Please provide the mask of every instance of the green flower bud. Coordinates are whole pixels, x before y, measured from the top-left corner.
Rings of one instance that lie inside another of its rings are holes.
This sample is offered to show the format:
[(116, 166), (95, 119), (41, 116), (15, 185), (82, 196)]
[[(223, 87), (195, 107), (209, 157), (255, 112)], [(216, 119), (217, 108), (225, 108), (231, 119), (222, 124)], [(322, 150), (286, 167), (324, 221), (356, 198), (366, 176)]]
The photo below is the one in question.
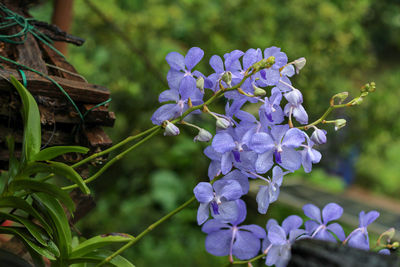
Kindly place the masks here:
[(204, 78), (200, 76), (196, 81), (196, 86), (200, 91), (204, 93)]
[(346, 120), (344, 119), (338, 119), (334, 121), (335, 125), (335, 131), (337, 131), (345, 126), (346, 126)]
[(264, 96), (266, 95), (266, 91), (263, 89), (258, 87), (253, 84), (254, 94), (254, 96)]
[(206, 130), (204, 129), (200, 129), (198, 135), (194, 137), (194, 141), (197, 142), (195, 141), (203, 142), (207, 142), (211, 140), (212, 138), (212, 134)]
[[(349, 93), (347, 92), (342, 92), (337, 94), (333, 96), (332, 95), (331, 101), (333, 101), (336, 99), (339, 99), (339, 104), (340, 104), (348, 97)], [(331, 102), (333, 103), (335, 102)]]
[(226, 71), (222, 76), (222, 79), (226, 84), (231, 85), (232, 79), (232, 73), (230, 71)]
[(216, 127), (222, 129), (227, 129), (231, 124), (227, 119), (219, 117), (216, 122)]

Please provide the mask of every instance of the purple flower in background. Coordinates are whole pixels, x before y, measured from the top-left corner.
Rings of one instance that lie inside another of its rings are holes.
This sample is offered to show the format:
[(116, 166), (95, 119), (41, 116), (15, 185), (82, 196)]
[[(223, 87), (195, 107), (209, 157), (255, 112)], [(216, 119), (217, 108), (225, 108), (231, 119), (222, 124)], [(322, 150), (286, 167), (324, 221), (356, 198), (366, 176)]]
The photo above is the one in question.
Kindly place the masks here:
[(271, 91), (271, 94), (270, 98), (266, 97), (265, 96), (264, 103), (259, 110), (260, 120), (263, 125), (268, 125), (277, 124), (281, 123), (284, 119), (282, 108), (280, 107), (280, 103), (282, 98), (282, 94), (278, 88), (274, 87)]
[(277, 47), (269, 47), (271, 48), (266, 48), (264, 51), (264, 58), (268, 58), (272, 56), (275, 58), (275, 62), (272, 66), (271, 68), (261, 70), (260, 72), (261, 76), (261, 82), (262, 82), (269, 86), (273, 86), (278, 85), (279, 81), (281, 77), (280, 72), (280, 68), (281, 68), (287, 64), (287, 62), (288, 58), (287, 58), (286, 54), (280, 51), (281, 49)]
[(291, 91), (284, 94), (285, 98), (288, 100), (288, 104), (285, 105), (284, 112), (285, 116), (289, 117), (292, 115), (299, 123), (303, 124), (307, 124), (308, 122), (308, 115), (302, 105), (303, 101), (303, 97), (300, 91), (295, 88), (293, 86)]
[(243, 191), (241, 186), (238, 181), (232, 180), (218, 180), (212, 185), (209, 183), (204, 182), (200, 182), (194, 189), (194, 194), (196, 198), (200, 203), (197, 215), (197, 220), (199, 225), (203, 224), (207, 220), (209, 216), (209, 210), (211, 210), (212, 216), (220, 221), (228, 222), (237, 218), (238, 214), (238, 209), (235, 200), (239, 199), (243, 195)]
[(276, 201), (279, 195), (280, 189), (279, 189), (282, 183), (283, 177), (285, 174), (279, 166), (275, 166), (272, 171), (272, 179), (268, 180), (269, 184), (266, 186), (260, 186), (259, 190), (257, 194), (256, 200), (258, 204), (258, 212), (262, 214), (266, 214), (267, 211), (270, 203)]
[(179, 92), (176, 90), (166, 90), (160, 94), (159, 99), (160, 102), (173, 101), (177, 102), (175, 103), (177, 104), (165, 104), (158, 108), (154, 113), (151, 118), (153, 124), (159, 125), (166, 120), (170, 120), (178, 117), (182, 115), (183, 112), (187, 109), (188, 109), (187, 100), (180, 100)]
[(201, 230), (207, 234), (205, 244), (206, 250), (211, 254), (217, 256), (230, 256), (230, 261), (233, 261), (233, 255), (242, 260), (246, 260), (255, 256), (259, 253), (261, 246), (261, 239), (267, 238), (265, 231), (262, 227), (255, 225), (249, 225), (237, 226), (243, 222), (246, 216), (246, 208), (245, 203), (241, 200), (236, 200), (239, 212), (237, 218), (229, 223), (223, 223), (215, 219), (209, 220), (203, 226)]
[(375, 211), (371, 211), (365, 214), (365, 212), (361, 211), (359, 215), (359, 227), (352, 231), (347, 238), (344, 243), (347, 241), (348, 245), (354, 247), (361, 249), (368, 250), (369, 250), (369, 238), (367, 228), (368, 224), (369, 225), (376, 220), (379, 216), (379, 212)]
[(250, 148), (258, 154), (259, 154), (256, 163), (256, 171), (259, 173), (265, 173), (273, 166), (273, 154), (275, 157), (275, 161), (284, 168), (290, 171), (294, 171), (301, 167), (301, 154), (294, 149), (298, 147), (304, 142), (304, 134), (301, 130), (294, 128), (289, 129), (289, 125), (279, 125), (275, 126), (271, 126), (271, 135), (264, 132), (255, 133), (251, 139)]
[(305, 221), (305, 228), (308, 234), (313, 238), (319, 239), (323, 240), (336, 242), (336, 239), (333, 234), (342, 242), (345, 238), (345, 234), (341, 226), (337, 223), (332, 223), (328, 225), (329, 222), (339, 219), (342, 215), (343, 211), (342, 207), (335, 203), (329, 203), (323, 208), (322, 213), (322, 221), (321, 218), (321, 213), (320, 209), (316, 206), (312, 204), (307, 204), (303, 206), (303, 210), (306, 216), (313, 220)]
[(285, 267), (290, 259), (291, 253), (291, 245), (298, 239), (305, 234), (304, 230), (299, 228), (302, 224), (302, 220), (299, 216), (291, 215), (282, 222), (282, 226), (279, 226), (275, 220), (269, 220), (267, 224), (267, 238), (263, 242), (263, 250), (266, 255), (267, 253), (266, 261), (266, 265), (270, 266), (274, 265), (277, 267)]
[(166, 57), (167, 62), (172, 67), (168, 73), (167, 78), (169, 86), (174, 90), (178, 90), (182, 98), (182, 99), (186, 100), (190, 97), (197, 100), (203, 98), (203, 93), (196, 86), (196, 81), (195, 77), (204, 77), (204, 75), (197, 71), (191, 71), (200, 61), (203, 58), (204, 54), (203, 50), (197, 47), (192, 47), (187, 53), (184, 58), (180, 53), (174, 52), (169, 53)]
[(307, 173), (311, 172), (312, 168), (312, 164), (319, 163), (322, 157), (321, 153), (313, 148), (314, 144), (306, 134), (304, 133), (305, 136), (307, 141), (307, 145), (301, 145), (305, 148), (301, 151), (300, 151), (302, 158), (302, 164), (305, 172)]

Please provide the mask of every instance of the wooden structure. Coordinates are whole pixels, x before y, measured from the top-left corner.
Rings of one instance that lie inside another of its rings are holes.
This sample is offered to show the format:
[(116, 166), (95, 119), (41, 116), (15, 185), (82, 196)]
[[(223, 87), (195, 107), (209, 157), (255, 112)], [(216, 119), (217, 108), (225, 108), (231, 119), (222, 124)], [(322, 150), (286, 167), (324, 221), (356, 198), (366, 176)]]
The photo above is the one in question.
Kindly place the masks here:
[[(17, 65), (0, 59), (1, 66), (0, 71), (0, 170), (8, 167), (8, 153), (4, 140), (9, 133), (15, 137), (17, 150), (17, 156), (22, 140), (22, 123), (20, 113), (20, 100), (15, 90), (6, 79), (10, 75), (16, 76), (22, 82), (23, 78), (19, 70), (23, 70), (26, 80), (27, 88), (33, 95), (37, 101), (40, 109), (42, 129), (42, 146), (65, 145), (80, 145), (88, 147), (94, 152), (111, 146), (111, 139), (103, 132), (102, 126), (112, 127), (115, 119), (114, 113), (108, 111), (108, 104), (97, 106), (110, 98), (110, 92), (102, 86), (90, 84), (81, 76), (77, 73), (74, 67), (55, 51), (28, 31), (22, 40), (14, 39), (23, 43), (17, 44), (6, 42), (0, 42), (0, 55), (21, 64)], [(68, 42), (77, 45), (82, 45), (84, 40), (65, 33), (55, 26), (42, 22), (32, 20), (28, 22), (38, 31), (53, 40)], [(14, 12), (29, 19), (28, 4), (32, 1), (16, 0), (2, 0), (1, 3)], [(12, 35), (23, 30), (19, 25), (0, 29), (0, 35)], [(0, 22), (7, 22), (6, 15), (0, 10)], [(53, 81), (57, 82), (65, 91), (69, 95), (70, 99), (56, 86)], [(20, 65), (26, 66), (39, 72), (43, 75), (30, 71)], [(71, 157), (62, 160), (71, 162), (78, 159)], [(82, 120), (80, 113), (86, 115)], [(72, 102), (76, 104), (75, 108)]]

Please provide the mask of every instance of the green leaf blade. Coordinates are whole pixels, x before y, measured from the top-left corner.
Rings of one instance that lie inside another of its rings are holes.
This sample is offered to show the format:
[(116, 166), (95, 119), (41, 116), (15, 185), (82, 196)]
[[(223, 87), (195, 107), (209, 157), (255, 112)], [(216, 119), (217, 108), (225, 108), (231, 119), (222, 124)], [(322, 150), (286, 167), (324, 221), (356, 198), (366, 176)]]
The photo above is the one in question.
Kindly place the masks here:
[(42, 150), (33, 156), (33, 160), (38, 161), (44, 161), (53, 159), (61, 155), (68, 153), (77, 153), (86, 154), (89, 150), (90, 149), (80, 146), (52, 146), (54, 147), (49, 147)]

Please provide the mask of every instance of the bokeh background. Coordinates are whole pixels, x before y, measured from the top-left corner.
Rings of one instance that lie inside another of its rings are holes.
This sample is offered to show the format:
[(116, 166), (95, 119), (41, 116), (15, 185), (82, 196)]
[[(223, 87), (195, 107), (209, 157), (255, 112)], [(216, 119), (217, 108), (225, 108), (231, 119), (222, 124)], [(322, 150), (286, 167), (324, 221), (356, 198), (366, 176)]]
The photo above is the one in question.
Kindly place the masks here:
[[(400, 63), (400, 4), (395, 0), (380, 1), (376, 0), (271, 0), (267, 1), (243, 0), (218, 1), (214, 0), (120, 0), (92, 1), (110, 22), (106, 22), (83, 0), (75, 0), (73, 23), (71, 33), (87, 40), (82, 47), (69, 47), (68, 59), (89, 82), (104, 85), (112, 92), (111, 110), (115, 111), (117, 118), (114, 128), (107, 131), (115, 142), (151, 127), (150, 117), (158, 106), (158, 94), (166, 89), (166, 77), (169, 67), (164, 58), (172, 50), (185, 54), (190, 47), (199, 46), (206, 52), (199, 68), (205, 74), (212, 73), (207, 61), (214, 54), (222, 55), (235, 49), (264, 48), (275, 45), (282, 48), (291, 60), (304, 56), (308, 65), (292, 80), (294, 85), (302, 91), (306, 108), (312, 121), (320, 116), (329, 104), (330, 96), (346, 90), (353, 96), (357, 96), (362, 85), (371, 81), (376, 81), (377, 91), (366, 98), (362, 105), (355, 108), (338, 111), (330, 117), (347, 118), (347, 126), (338, 132), (328, 127), (328, 144), (320, 147), (324, 158), (311, 174), (297, 173), (294, 178), (331, 191), (340, 192), (361, 187), (373, 194), (395, 200), (399, 198), (400, 184), (400, 107), (399, 103)], [(114, 232), (140, 233), (148, 225), (190, 197), (194, 186), (200, 181), (207, 180), (208, 159), (202, 153), (205, 145), (192, 142), (195, 131), (182, 127), (180, 136), (172, 138), (158, 136), (128, 155), (92, 184), (98, 207), (77, 225), (85, 236)], [(154, 266), (161, 263), (165, 266), (222, 266), (226, 259), (208, 255), (204, 248), (205, 236), (196, 223), (196, 207), (192, 206), (157, 229), (124, 254), (137, 266)], [(251, 211), (247, 222), (263, 225), (271, 215), (279, 220), (298, 210), (275, 202), (266, 216), (259, 216)], [(36, 19), (51, 21), (52, 1), (45, 1), (32, 12)], [(208, 118), (201, 118), (194, 122), (213, 132), (215, 122)], [(249, 209), (256, 210), (253, 199), (249, 199)], [(215, 108), (222, 109), (222, 101)]]

